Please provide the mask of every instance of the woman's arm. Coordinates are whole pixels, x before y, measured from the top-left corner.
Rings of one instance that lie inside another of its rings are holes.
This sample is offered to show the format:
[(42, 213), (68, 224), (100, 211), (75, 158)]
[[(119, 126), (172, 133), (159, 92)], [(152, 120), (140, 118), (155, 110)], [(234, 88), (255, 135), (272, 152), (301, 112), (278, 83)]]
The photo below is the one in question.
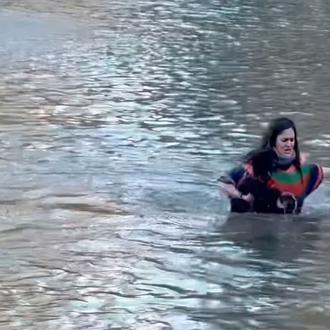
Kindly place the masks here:
[(300, 155), (300, 163), (303, 164), (304, 164), (308, 161), (310, 154), (306, 152), (301, 152)]
[(253, 195), (250, 193), (246, 195), (244, 195), (237, 189), (233, 183), (226, 183), (220, 182), (220, 190), (226, 194), (229, 198), (233, 198), (242, 199), (248, 202), (252, 202), (253, 200)]
[(239, 183), (246, 174), (246, 170), (244, 166), (239, 166), (234, 168), (225, 175), (221, 176), (218, 180), (220, 184), (220, 190), (226, 194), (230, 199), (242, 199), (252, 203), (253, 200), (253, 195), (251, 194), (243, 195), (239, 189), (237, 187), (238, 181)]
[(228, 183), (220, 182), (220, 184), (219, 186), (221, 191), (225, 193), (229, 198), (241, 198), (242, 194), (241, 193), (235, 186), (233, 183)]

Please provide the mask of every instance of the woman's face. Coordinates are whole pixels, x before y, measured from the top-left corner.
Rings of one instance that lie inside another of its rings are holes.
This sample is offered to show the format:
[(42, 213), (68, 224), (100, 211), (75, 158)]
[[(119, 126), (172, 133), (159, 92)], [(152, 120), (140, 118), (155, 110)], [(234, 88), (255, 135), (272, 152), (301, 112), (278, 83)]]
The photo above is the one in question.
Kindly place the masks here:
[(284, 157), (290, 157), (294, 155), (295, 137), (294, 129), (290, 128), (283, 131), (277, 136), (276, 141), (275, 148), (278, 155)]

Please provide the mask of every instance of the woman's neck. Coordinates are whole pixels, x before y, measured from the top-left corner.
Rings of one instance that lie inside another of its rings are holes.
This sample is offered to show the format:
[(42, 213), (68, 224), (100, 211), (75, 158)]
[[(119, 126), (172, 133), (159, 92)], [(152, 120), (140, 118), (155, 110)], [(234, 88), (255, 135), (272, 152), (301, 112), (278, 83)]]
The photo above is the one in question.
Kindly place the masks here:
[(275, 147), (274, 150), (277, 156), (277, 158), (276, 162), (278, 167), (283, 168), (287, 168), (292, 165), (296, 158), (296, 154), (294, 151), (292, 155), (288, 156), (279, 154)]

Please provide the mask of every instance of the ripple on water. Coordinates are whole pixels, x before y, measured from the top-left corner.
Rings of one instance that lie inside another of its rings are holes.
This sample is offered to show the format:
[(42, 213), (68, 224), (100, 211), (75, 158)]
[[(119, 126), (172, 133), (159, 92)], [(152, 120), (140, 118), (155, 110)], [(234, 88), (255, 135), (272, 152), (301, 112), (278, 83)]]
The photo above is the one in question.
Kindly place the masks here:
[(304, 214), (297, 218), (228, 217), (228, 201), (218, 193), (215, 181), (226, 168), (258, 142), (261, 127), (277, 114), (288, 115), (296, 120), (303, 144), (311, 153), (311, 159), (329, 160), (324, 151), (328, 143), (326, 111), (328, 95), (326, 26), (329, 6), (324, 2), (305, 2), (304, 6), (288, 1), (265, 6), (233, 2), (225, 5), (217, 2), (103, 1), (57, 2), (32, 0), (28, 2), (6, 1), (0, 16), (1, 59), (7, 64), (1, 67), (0, 164), (2, 179), (0, 209), (0, 259), (1, 297), (5, 302), (0, 319), (2, 329), (14, 328), (173, 329), (231, 329), (328, 327), (328, 233), (327, 218), (328, 184), (312, 196)]

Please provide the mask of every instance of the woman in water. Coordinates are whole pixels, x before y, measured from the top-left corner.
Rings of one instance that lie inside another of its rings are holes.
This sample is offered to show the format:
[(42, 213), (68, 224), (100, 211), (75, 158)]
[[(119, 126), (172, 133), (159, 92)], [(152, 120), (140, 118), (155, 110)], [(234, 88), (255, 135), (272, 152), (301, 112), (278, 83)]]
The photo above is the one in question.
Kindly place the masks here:
[(304, 199), (319, 186), (323, 179), (323, 170), (318, 164), (309, 164), (301, 157), (297, 137), (297, 131), (294, 122), (287, 118), (277, 118), (271, 122), (267, 130), (263, 136), (260, 147), (247, 154), (243, 165), (233, 169), (226, 175), (219, 178), (221, 190), (224, 191), (231, 201), (231, 212), (289, 213), (299, 213), (303, 205)]

